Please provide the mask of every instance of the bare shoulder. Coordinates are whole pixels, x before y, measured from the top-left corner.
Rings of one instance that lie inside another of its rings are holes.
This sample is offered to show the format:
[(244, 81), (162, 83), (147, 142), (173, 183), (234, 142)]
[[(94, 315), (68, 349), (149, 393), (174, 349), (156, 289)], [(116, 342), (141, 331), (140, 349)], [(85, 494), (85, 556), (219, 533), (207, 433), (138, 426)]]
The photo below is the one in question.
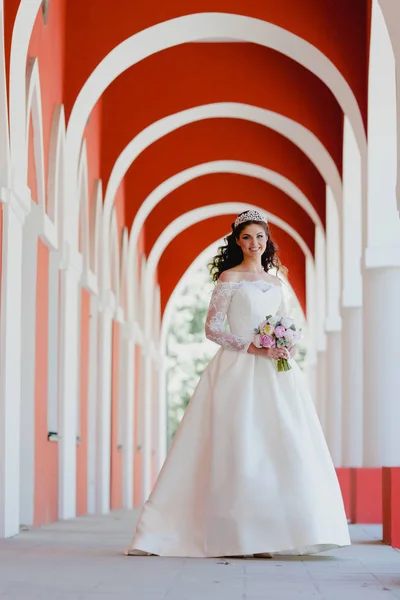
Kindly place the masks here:
[(233, 268), (226, 270), (222, 272), (218, 280), (218, 281), (223, 282), (238, 282), (240, 277), (240, 273)]

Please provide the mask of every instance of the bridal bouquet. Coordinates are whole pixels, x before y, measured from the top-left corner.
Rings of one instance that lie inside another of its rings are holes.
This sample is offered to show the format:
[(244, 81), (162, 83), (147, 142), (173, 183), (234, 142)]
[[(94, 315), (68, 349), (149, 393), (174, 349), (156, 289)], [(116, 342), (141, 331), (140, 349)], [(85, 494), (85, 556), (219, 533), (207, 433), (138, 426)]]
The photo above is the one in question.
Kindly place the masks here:
[[(273, 316), (269, 315), (255, 330), (255, 335), (254, 344), (259, 347), (268, 348), (272, 348), (276, 347), (290, 349), (300, 338), (300, 330), (297, 329), (294, 320), (290, 317), (282, 317), (277, 315)], [(278, 372), (292, 370), (289, 361), (285, 358), (280, 358), (277, 362), (277, 368)]]

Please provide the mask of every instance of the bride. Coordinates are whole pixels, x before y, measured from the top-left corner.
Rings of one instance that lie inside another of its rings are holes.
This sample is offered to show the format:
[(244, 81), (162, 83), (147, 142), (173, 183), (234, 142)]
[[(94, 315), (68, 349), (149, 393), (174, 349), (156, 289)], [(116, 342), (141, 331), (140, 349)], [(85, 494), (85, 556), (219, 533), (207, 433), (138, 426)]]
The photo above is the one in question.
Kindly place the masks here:
[[(216, 284), (211, 299), (206, 322), (206, 335), (221, 347), (204, 372), (190, 402), (154, 488), (142, 511), (128, 554), (190, 557), (253, 556), (267, 558), (279, 554), (311, 554), (350, 544), (347, 522), (337, 478), (313, 404), (301, 372), (293, 358), (295, 350), (258, 348), (254, 343), (254, 330), (267, 315), (285, 315), (281, 281), (269, 271), (280, 267), (266, 219), (255, 210), (240, 213), (232, 227), (232, 233), (213, 261), (211, 270)], [(287, 356), (293, 369), (278, 373), (275, 360)], [(229, 333), (223, 328), (226, 316), (229, 324)]]

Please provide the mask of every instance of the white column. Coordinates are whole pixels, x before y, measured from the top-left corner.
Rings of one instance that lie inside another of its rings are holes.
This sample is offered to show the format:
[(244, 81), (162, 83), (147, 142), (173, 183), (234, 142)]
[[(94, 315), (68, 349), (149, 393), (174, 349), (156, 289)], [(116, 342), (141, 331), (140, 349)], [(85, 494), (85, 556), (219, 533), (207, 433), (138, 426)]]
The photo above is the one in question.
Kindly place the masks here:
[(60, 346), (60, 432), (59, 446), (59, 519), (66, 519), (73, 518), (76, 514), (76, 448), (77, 426), (77, 397), (79, 393), (78, 375), (79, 371), (78, 358), (78, 349), (80, 341), (79, 318), (80, 271), (78, 266), (69, 261), (60, 272), (61, 317)]
[[(380, 7), (381, 7), (390, 38), (395, 58), (397, 97), (397, 123), (400, 123), (400, 3), (396, 0), (379, 0)], [(400, 212), (400, 128), (398, 125), (397, 130), (397, 203), (398, 209)]]
[(98, 429), (97, 446), (98, 450), (97, 473), (98, 488), (97, 493), (97, 512), (104, 514), (108, 513), (110, 509), (111, 461), (111, 408), (112, 364), (112, 324), (115, 307), (115, 301), (111, 293), (107, 302), (102, 305), (99, 317), (99, 373), (98, 404), (99, 408), (98, 417)]
[(133, 338), (133, 328), (129, 324), (125, 324), (122, 331), (123, 345), (124, 350), (120, 357), (123, 363), (122, 366), (123, 371), (122, 375), (123, 383), (123, 417), (123, 453), (122, 457), (123, 465), (123, 507), (129, 509), (133, 508), (133, 491), (134, 469), (134, 405), (135, 383), (135, 348)]
[(364, 290), (364, 428), (364, 464), (369, 467), (400, 466), (400, 437), (399, 433), (400, 407), (398, 395), (400, 387), (400, 312), (397, 307), (400, 294), (400, 221), (396, 197), (397, 169), (397, 136), (396, 73), (394, 53), (383, 16), (377, 0), (373, 0), (370, 58), (368, 130), (369, 149), (368, 156), (368, 200), (364, 223), (366, 243), (363, 280)]
[[(400, 466), (400, 437), (399, 433), (400, 413), (399, 391), (400, 387), (400, 313), (398, 307), (400, 295), (400, 268), (386, 268), (366, 269), (364, 276), (364, 392), (365, 399), (364, 420), (364, 464), (369, 467), (390, 466)], [(388, 325), (381, 325), (384, 315), (388, 315)]]
[(339, 212), (332, 193), (328, 186), (327, 191), (327, 250), (326, 254), (327, 264), (327, 312), (326, 325), (327, 343), (326, 370), (327, 391), (326, 416), (325, 425), (328, 444), (335, 466), (341, 466), (342, 415), (342, 401), (341, 334), (340, 299), (340, 288), (341, 240), (339, 222)]
[(31, 211), (25, 221), (23, 232), (22, 265), (22, 316), (21, 379), (21, 418), (20, 425), (21, 429), (20, 450), (20, 523), (27, 526), (33, 525), (34, 519), (35, 430), (35, 372), (36, 350), (36, 298), (38, 233), (35, 220)]
[(97, 295), (91, 294), (90, 303), (89, 353), (89, 370), (88, 393), (88, 513), (93, 515), (96, 511), (97, 462), (97, 440), (98, 408), (97, 404), (98, 396), (98, 324), (99, 320), (98, 309), (99, 300)]
[(14, 536), (19, 532), (20, 482), (20, 410), (21, 388), (21, 303), (22, 281), (22, 253), (23, 223), (30, 203), (17, 199), (9, 190), (1, 189), (2, 200), (8, 202), (3, 207), (2, 272), (1, 299), (1, 349), (0, 388), (0, 538)]
[(143, 409), (142, 466), (142, 479), (143, 501), (147, 500), (151, 491), (151, 478), (152, 434), (152, 394), (153, 390), (152, 371), (152, 361), (150, 344), (145, 340), (142, 348), (143, 356), (143, 379), (142, 383), (143, 403)]
[(363, 429), (363, 317), (361, 307), (342, 307), (342, 359), (343, 433), (342, 447), (344, 467), (362, 467)]
[(363, 391), (363, 364), (362, 355), (363, 341), (362, 304), (362, 277), (361, 273), (362, 251), (362, 176), (361, 155), (352, 128), (346, 116), (344, 122), (343, 167), (343, 203), (342, 220), (343, 242), (342, 266), (342, 387), (343, 427), (343, 466), (350, 467), (362, 467)]

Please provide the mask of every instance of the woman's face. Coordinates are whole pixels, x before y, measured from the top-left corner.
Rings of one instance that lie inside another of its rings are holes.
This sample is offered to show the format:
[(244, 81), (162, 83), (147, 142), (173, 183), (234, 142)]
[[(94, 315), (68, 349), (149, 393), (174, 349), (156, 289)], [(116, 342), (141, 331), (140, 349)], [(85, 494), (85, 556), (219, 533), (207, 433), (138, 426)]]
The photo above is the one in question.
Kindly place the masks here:
[(261, 257), (265, 251), (268, 238), (266, 233), (262, 225), (254, 224), (249, 224), (248, 226), (244, 227), (239, 236), (237, 243), (241, 247), (244, 256), (255, 258), (253, 257)]

